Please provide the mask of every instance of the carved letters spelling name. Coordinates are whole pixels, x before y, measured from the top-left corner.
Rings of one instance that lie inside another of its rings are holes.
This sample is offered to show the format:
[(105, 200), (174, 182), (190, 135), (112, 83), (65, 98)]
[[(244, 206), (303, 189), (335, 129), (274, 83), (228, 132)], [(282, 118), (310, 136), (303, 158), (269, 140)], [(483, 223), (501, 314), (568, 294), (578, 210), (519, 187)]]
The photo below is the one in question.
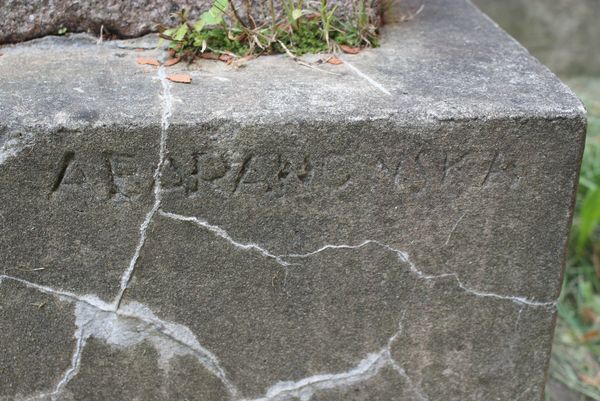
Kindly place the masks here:
[[(162, 169), (161, 180), (162, 190), (169, 192), (179, 192), (184, 196), (193, 196), (200, 191), (214, 191), (232, 196), (243, 194), (279, 196), (324, 191), (338, 193), (359, 189), (369, 191), (386, 189), (407, 196), (418, 196), (437, 191), (463, 191), (468, 188), (492, 185), (502, 185), (507, 188), (514, 188), (519, 185), (520, 179), (516, 161), (497, 151), (451, 152), (430, 148), (425, 148), (395, 156), (362, 158), (336, 154), (315, 158), (308, 155), (265, 155), (249, 154), (238, 156), (228, 156), (224, 153), (212, 152), (200, 152), (185, 156), (167, 156)], [(70, 151), (65, 153), (57, 164), (56, 175), (50, 191), (51, 195), (63, 191), (89, 191), (96, 197), (119, 202), (130, 202), (151, 191), (154, 166), (141, 164), (135, 156), (113, 153), (91, 156), (83, 156)]]

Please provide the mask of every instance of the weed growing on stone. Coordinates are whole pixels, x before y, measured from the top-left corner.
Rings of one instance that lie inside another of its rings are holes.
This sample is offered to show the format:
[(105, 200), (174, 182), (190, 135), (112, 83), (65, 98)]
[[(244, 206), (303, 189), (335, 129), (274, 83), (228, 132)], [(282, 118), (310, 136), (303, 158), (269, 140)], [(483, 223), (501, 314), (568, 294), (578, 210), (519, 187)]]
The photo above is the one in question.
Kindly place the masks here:
[[(249, 0), (242, 0), (243, 12), (237, 9), (233, 0), (214, 0), (211, 8), (200, 15), (196, 21), (191, 21), (187, 9), (178, 13), (179, 25), (168, 29), (159, 26), (161, 37), (170, 41), (170, 46), (180, 57), (191, 59), (201, 53), (208, 52), (238, 56), (287, 53), (295, 56), (304, 54), (336, 51), (340, 46), (357, 50), (363, 47), (375, 47), (379, 45), (378, 33), (379, 17), (374, 11), (373, 0), (353, 0), (353, 9), (343, 12), (330, 5), (327, 0), (320, 0), (319, 6), (315, 10), (304, 0), (270, 0), (262, 3), (262, 7), (257, 6)], [(266, 21), (259, 24), (255, 21)]]

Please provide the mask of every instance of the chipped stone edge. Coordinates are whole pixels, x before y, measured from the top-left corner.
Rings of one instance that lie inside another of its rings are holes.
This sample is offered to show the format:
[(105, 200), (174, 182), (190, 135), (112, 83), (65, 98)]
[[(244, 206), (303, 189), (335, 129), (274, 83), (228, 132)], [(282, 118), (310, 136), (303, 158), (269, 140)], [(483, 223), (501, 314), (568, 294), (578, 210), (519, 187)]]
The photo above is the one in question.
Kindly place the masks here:
[(22, 137), (18, 138), (11, 138), (6, 140), (0, 147), (0, 165), (4, 164), (6, 161), (19, 155), (24, 149), (33, 145), (33, 136), (30, 134), (26, 134)]

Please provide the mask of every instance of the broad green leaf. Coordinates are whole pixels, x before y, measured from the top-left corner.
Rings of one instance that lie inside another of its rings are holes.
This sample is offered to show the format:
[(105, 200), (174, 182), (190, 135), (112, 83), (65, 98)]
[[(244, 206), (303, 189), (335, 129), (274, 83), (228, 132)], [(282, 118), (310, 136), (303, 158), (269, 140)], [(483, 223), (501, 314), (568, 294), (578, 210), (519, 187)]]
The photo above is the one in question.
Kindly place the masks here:
[(222, 12), (219, 11), (213, 8), (210, 9), (210, 10), (206, 12), (201, 15), (201, 20), (203, 20), (206, 26), (207, 25), (214, 25), (219, 24), (222, 20)]
[(228, 0), (215, 0), (212, 7), (218, 9), (223, 13), (227, 10), (228, 6)]
[(199, 20), (195, 23), (194, 27), (195, 31), (199, 32), (206, 26), (211, 25), (215, 25), (220, 24), (223, 20), (223, 15), (227, 8), (228, 4), (228, 0), (215, 0), (211, 8), (200, 16)]
[(201, 19), (199, 19), (194, 25), (194, 30), (197, 32), (201, 32), (205, 25), (205, 22)]
[(174, 40), (179, 41), (183, 39), (188, 32), (189, 30), (189, 28), (187, 24), (182, 24), (176, 31), (173, 37)]

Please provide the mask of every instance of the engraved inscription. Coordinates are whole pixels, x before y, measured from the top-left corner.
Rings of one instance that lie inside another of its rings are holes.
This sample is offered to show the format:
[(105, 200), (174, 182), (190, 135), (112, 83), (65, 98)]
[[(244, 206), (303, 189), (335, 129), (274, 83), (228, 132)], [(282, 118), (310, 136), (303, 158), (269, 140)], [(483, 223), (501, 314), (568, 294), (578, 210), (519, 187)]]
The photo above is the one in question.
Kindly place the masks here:
[[(279, 197), (286, 195), (292, 196), (329, 191), (333, 194), (341, 194), (358, 188), (362, 190), (394, 192), (406, 197), (421, 197), (434, 192), (445, 192), (457, 195), (470, 188), (484, 188), (494, 185), (501, 185), (507, 188), (514, 188), (520, 184), (518, 162), (503, 152), (482, 150), (452, 151), (425, 146), (379, 157), (363, 157), (353, 154), (329, 153), (316, 158), (308, 154), (300, 153), (258, 154), (254, 152), (245, 154), (208, 151), (191, 152), (186, 155), (169, 155), (165, 160), (161, 173), (162, 189), (167, 192), (181, 193), (185, 196), (195, 196), (198, 192), (214, 191), (230, 197), (245, 195)], [(147, 175), (141, 174), (143, 168), (133, 155), (118, 153), (107, 153), (100, 155), (81, 155), (71, 151), (64, 153), (57, 164), (55, 177), (49, 193), (54, 194), (64, 191), (92, 191), (95, 197), (118, 202), (131, 202), (150, 192), (152, 185)]]
[(140, 173), (140, 167), (133, 156), (119, 153), (85, 154), (79, 154), (73, 151), (67, 151), (62, 156), (57, 165), (55, 176), (50, 189), (50, 196), (76, 195), (80, 199), (112, 200), (116, 202), (128, 202), (135, 201), (146, 192), (152, 185)]
[(109, 153), (104, 155), (107, 167), (107, 190), (110, 197), (117, 201), (131, 201), (136, 200), (142, 195), (145, 180), (139, 173), (139, 166), (133, 156), (124, 154)]
[[(53, 184), (51, 188), (51, 193), (54, 193), (64, 182), (67, 175), (67, 171), (70, 169), (74, 156), (74, 152), (68, 151), (63, 156), (59, 164), (58, 172), (57, 173)], [(68, 177), (67, 180), (68, 182)]]
[[(517, 164), (503, 153), (492, 151), (476, 151), (458, 152), (436, 151), (429, 149), (422, 149), (412, 155), (403, 155), (395, 166), (394, 183), (400, 192), (408, 194), (417, 194), (437, 189), (452, 188), (484, 187), (495, 182), (511, 188), (518, 184), (519, 178), (516, 172)], [(393, 170), (382, 162), (381, 169), (388, 174)]]
[(186, 194), (191, 194), (197, 192), (199, 187), (199, 181), (210, 182), (214, 182), (226, 176), (231, 169), (231, 165), (227, 159), (220, 155), (204, 153), (196, 153), (185, 159), (175, 159), (171, 157), (166, 158), (161, 177), (162, 186), (166, 190), (184, 189)]

